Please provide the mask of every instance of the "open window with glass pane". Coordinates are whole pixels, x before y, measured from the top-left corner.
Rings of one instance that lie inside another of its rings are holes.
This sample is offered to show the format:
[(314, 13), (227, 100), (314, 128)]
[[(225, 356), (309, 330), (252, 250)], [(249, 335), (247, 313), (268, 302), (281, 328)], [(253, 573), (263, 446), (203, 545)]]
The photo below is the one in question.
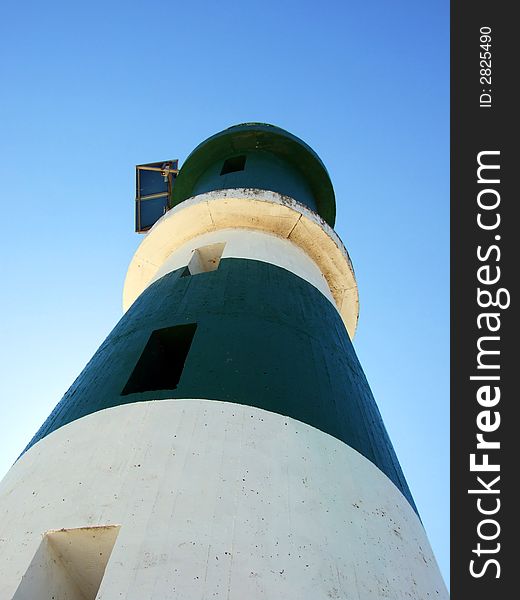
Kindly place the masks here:
[(174, 182), (178, 172), (178, 160), (171, 160), (154, 163), (150, 163), (136, 166), (136, 231), (141, 233), (149, 230), (159, 218), (163, 216), (170, 207), (170, 201)]

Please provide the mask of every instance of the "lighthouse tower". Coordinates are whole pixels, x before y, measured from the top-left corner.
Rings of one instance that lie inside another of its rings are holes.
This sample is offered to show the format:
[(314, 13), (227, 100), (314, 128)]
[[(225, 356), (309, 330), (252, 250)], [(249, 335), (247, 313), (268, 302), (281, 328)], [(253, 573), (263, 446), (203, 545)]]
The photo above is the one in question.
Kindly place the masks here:
[(305, 142), (277, 127), (254, 123), (229, 128), (200, 143), (178, 170), (175, 160), (137, 167), (136, 230), (147, 233), (130, 263), (124, 288), (124, 315), (26, 448), (0, 485), (0, 598), (20, 600), (322, 600), (439, 599), (448, 596), (411, 495), (351, 342), (358, 320), (358, 291), (350, 258), (333, 228), (336, 208), (333, 187), (322, 161)]

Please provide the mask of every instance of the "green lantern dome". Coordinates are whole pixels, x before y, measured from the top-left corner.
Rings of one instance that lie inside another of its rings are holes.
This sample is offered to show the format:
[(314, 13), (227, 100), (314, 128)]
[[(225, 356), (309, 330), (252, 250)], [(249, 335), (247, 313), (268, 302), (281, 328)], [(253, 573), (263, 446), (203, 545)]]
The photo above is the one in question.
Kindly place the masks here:
[(335, 199), (333, 187), (326, 168), (316, 153), (302, 140), (279, 127), (262, 123), (246, 123), (230, 127), (212, 136), (197, 146), (184, 163), (176, 179), (172, 197), (172, 207), (195, 195), (221, 189), (245, 188), (264, 189), (289, 196), (319, 214), (332, 227), (335, 221)]

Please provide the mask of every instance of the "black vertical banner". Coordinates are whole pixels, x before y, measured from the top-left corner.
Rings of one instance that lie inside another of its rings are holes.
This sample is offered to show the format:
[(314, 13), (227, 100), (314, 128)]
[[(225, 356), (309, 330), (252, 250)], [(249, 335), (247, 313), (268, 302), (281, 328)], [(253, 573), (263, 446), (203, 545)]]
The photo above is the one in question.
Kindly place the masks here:
[(520, 154), (516, 148), (520, 99), (518, 89), (518, 27), (512, 13), (515, 3), (453, 0), (451, 7), (451, 367), (451, 499), (452, 503), (451, 570), (451, 595), (454, 600), (496, 600), (519, 596), (520, 565), (517, 561), (518, 547), (519, 495), (513, 491), (519, 472), (517, 462), (520, 457), (520, 432), (516, 408), (519, 403), (520, 353), (515, 343), (520, 331), (517, 317), (520, 237), (515, 218), (520, 201), (519, 191), (513, 189), (520, 175)]

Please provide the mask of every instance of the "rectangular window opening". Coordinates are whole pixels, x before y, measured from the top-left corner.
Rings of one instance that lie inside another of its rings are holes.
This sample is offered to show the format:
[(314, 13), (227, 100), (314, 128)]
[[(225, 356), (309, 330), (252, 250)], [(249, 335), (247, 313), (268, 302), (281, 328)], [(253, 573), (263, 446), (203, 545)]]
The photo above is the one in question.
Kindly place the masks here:
[[(219, 266), (223, 253), (225, 247), (225, 243), (217, 243), (205, 246), (195, 249), (187, 267), (190, 275), (196, 275), (201, 273), (205, 273), (217, 270)], [(184, 271), (181, 275), (182, 276), (188, 275)]]
[(220, 174), (221, 176), (230, 173), (234, 172), (243, 171), (245, 167), (246, 157), (245, 155), (241, 155), (226, 159), (223, 164)]
[(120, 529), (120, 525), (106, 525), (89, 527), (55, 530), (46, 532), (34, 557), (22, 579), (20, 584), (14, 595), (12, 600), (40, 599), (95, 600), (100, 589), (103, 578)]
[(150, 391), (173, 390), (178, 386), (193, 339), (197, 324), (185, 324), (153, 331), (130, 377), (121, 394), (125, 395)]

